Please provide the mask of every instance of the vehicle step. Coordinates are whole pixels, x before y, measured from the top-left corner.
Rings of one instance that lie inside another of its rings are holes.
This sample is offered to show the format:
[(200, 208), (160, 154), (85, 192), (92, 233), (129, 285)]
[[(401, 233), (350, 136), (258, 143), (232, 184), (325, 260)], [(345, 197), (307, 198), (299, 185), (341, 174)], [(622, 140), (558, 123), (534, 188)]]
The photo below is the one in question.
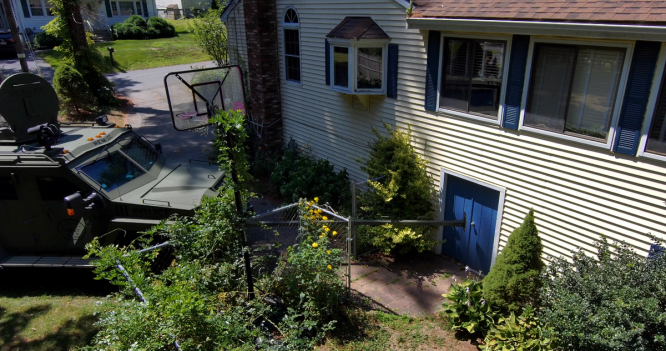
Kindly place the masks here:
[(66, 256), (7, 256), (0, 259), (0, 267), (6, 267), (8, 268), (13, 267), (17, 268), (20, 267), (49, 267), (72, 268), (93, 268), (92, 259), (84, 259), (80, 257)]

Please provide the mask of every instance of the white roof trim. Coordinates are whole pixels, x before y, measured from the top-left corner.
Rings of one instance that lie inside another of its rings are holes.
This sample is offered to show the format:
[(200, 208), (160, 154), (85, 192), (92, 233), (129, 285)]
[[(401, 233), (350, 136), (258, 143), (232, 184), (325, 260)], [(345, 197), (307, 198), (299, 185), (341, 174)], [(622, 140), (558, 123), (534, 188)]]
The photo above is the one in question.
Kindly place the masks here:
[(231, 0), (229, 4), (227, 6), (223, 11), (221, 15), (221, 21), (226, 23), (227, 21), (228, 15), (235, 9), (236, 5), (241, 1), (243, 0)]
[(408, 0), (395, 0), (395, 1), (406, 9), (410, 7), (410, 1)]
[(659, 41), (666, 41), (666, 26), (629, 25), (621, 24), (575, 23), (528, 21), (494, 20), (433, 18), (406, 18), (408, 28), (430, 30), (463, 32), (496, 33), (499, 29), (502, 33), (532, 35), (551, 35), (611, 39), (648, 40)]

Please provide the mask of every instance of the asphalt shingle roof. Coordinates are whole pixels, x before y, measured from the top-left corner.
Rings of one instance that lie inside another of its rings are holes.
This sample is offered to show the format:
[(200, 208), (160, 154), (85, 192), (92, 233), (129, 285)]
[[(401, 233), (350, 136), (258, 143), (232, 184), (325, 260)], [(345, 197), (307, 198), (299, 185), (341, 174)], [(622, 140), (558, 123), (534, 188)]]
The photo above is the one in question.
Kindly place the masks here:
[(646, 25), (666, 23), (666, 0), (611, 0), (607, 1), (593, 0), (414, 0), (414, 8), (411, 18), (444, 18), (485, 19), (531, 21), (585, 22), (602, 23), (638, 23)]
[(370, 17), (346, 17), (343, 21), (334, 28), (326, 37), (329, 38), (352, 39), (391, 39)]

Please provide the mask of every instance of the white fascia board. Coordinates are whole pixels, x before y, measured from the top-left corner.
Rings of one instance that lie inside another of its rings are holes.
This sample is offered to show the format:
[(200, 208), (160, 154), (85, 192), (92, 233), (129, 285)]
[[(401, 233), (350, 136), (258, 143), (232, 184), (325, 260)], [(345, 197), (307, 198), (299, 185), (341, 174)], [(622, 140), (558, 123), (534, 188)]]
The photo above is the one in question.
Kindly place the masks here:
[(579, 23), (546, 22), (536, 21), (483, 20), (476, 19), (415, 18), (407, 18), (407, 27), (411, 29), (435, 30), (464, 32), (495, 33), (499, 30), (503, 33), (533, 35), (578, 37), (609, 39), (647, 40), (660, 41), (666, 41), (666, 26), (627, 25), (613, 24)]
[(410, 7), (410, 1), (408, 0), (395, 0), (395, 2), (396, 2), (402, 6), (407, 9), (408, 8)]
[(227, 22), (228, 15), (233, 11), (236, 6), (241, 0), (232, 0), (223, 11), (223, 12), (221, 15), (221, 21), (225, 23)]

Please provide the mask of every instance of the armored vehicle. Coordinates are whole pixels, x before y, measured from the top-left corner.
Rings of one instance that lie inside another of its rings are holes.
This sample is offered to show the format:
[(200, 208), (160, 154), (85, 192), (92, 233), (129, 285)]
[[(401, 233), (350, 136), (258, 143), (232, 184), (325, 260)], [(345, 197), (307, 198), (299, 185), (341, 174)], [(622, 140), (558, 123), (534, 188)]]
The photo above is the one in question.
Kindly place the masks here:
[[(170, 159), (162, 155), (161, 147), (138, 134), (129, 125), (121, 126), (109, 123), (103, 115), (95, 123), (79, 124), (65, 124), (58, 121), (58, 98), (50, 84), (41, 77), (26, 73), (9, 76), (0, 86), (0, 129), (0, 268), (13, 266), (90, 267), (89, 262), (80, 258), (84, 253), (84, 246), (98, 235), (104, 243), (113, 243), (122, 233), (145, 230), (173, 214), (191, 215), (203, 196), (216, 196), (225, 176), (215, 164)], [(200, 92), (189, 92), (190, 99), (195, 95), (194, 101), (180, 103), (184, 112), (199, 100), (206, 100)], [(200, 107), (191, 113), (175, 113), (186, 116), (188, 122), (197, 118), (205, 108)], [(206, 126), (205, 118), (195, 126)]]

